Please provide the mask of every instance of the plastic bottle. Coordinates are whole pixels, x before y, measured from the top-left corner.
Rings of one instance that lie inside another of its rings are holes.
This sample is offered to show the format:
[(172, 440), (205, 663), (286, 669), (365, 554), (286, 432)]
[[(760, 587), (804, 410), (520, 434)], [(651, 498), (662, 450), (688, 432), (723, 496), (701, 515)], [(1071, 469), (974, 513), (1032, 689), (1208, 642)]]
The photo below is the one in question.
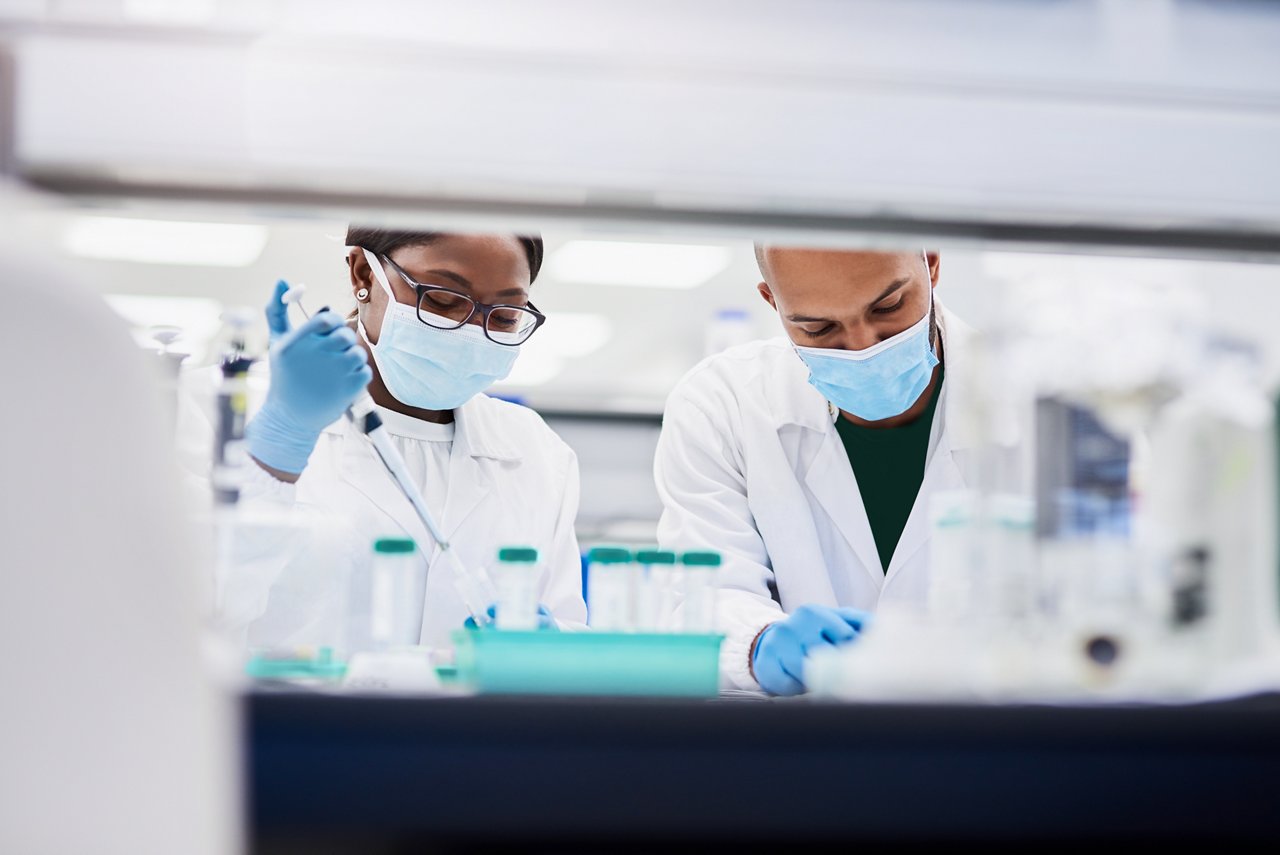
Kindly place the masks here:
[(421, 566), (414, 541), (408, 538), (381, 538), (374, 541), (374, 558), (371, 570), (370, 604), (371, 610), (370, 636), (375, 648), (382, 649), (418, 645), (420, 638), (423, 603), (421, 586), (417, 583)]
[(676, 554), (671, 551), (656, 549), (643, 549), (635, 552), (635, 564), (639, 572), (639, 593), (637, 601), (637, 628), (643, 632), (660, 632), (670, 628), (670, 617), (676, 604)]
[(632, 555), (629, 549), (616, 546), (599, 546), (591, 549), (588, 555), (588, 613), (590, 626), (598, 630), (625, 632), (634, 629), (633, 602), (630, 593), (632, 568)]
[(508, 546), (498, 550), (498, 563), (493, 574), (497, 595), (495, 626), (500, 630), (523, 631), (535, 630), (538, 626), (537, 598), (538, 552), (535, 548), (522, 546)]
[(683, 599), (682, 603), (683, 630), (688, 633), (701, 634), (716, 632), (716, 595), (721, 557), (717, 551), (689, 551), (681, 555)]

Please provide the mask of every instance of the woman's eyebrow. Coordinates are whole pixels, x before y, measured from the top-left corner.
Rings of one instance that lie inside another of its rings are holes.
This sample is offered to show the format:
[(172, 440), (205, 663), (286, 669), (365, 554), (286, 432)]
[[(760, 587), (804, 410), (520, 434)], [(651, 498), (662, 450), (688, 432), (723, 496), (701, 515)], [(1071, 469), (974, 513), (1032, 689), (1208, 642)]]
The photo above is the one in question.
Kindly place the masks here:
[(460, 286), (469, 290), (473, 287), (470, 281), (463, 276), (453, 271), (445, 269), (434, 269), (426, 271), (426, 275), (431, 276), (437, 276), (448, 280)]

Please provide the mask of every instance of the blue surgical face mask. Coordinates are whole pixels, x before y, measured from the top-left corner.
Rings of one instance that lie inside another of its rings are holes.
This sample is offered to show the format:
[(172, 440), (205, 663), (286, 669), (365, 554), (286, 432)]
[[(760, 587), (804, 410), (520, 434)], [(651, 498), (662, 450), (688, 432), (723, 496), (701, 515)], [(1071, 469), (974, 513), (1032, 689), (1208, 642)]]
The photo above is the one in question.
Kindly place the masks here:
[(795, 346), (796, 352), (810, 369), (809, 382), (833, 404), (842, 410), (867, 421), (876, 421), (902, 414), (916, 402), (927, 388), (938, 360), (934, 352), (930, 337), (931, 303), (923, 318), (907, 329), (871, 347), (858, 351)]
[[(460, 406), (485, 389), (508, 376), (518, 355), (519, 347), (499, 345), (488, 339), (479, 325), (466, 324), (455, 330), (436, 329), (420, 322), (416, 307), (397, 302), (380, 260), (368, 250), (363, 250), (376, 279), (387, 293), (388, 301), (377, 344), (371, 342), (362, 323), (358, 323), (359, 332), (369, 344), (381, 379), (392, 396), (406, 405), (431, 410), (450, 410)], [(441, 318), (442, 325), (450, 323), (449, 319)]]

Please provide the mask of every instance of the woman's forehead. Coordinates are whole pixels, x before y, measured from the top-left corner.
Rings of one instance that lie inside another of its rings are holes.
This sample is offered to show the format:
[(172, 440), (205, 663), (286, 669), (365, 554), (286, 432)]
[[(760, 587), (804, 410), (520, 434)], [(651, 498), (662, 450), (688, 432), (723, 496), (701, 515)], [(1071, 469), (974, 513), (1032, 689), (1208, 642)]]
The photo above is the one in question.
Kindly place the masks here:
[(474, 271), (479, 279), (491, 279), (515, 280), (524, 285), (528, 284), (530, 272), (523, 247), (516, 237), (502, 235), (442, 235), (428, 243), (408, 245), (398, 248), (390, 253), (393, 260), (410, 274), (437, 268), (451, 269), (466, 275), (466, 271)]

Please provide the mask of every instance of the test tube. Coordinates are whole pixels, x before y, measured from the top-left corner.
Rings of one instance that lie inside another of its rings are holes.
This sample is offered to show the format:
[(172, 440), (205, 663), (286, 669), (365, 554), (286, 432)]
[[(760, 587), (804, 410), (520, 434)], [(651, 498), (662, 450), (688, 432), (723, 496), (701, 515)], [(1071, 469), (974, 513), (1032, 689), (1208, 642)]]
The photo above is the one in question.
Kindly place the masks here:
[(641, 632), (660, 632), (670, 627), (672, 614), (676, 603), (676, 585), (675, 572), (676, 556), (674, 552), (654, 548), (638, 550), (635, 554), (635, 565), (638, 572), (637, 627)]
[(599, 630), (622, 632), (633, 630), (632, 603), (629, 594), (629, 575), (632, 569), (632, 552), (627, 548), (615, 546), (598, 546), (591, 549), (588, 555), (588, 613), (590, 626)]
[(688, 551), (681, 556), (683, 583), (683, 628), (685, 632), (695, 634), (713, 633), (716, 629), (716, 596), (721, 556), (717, 551)]
[(498, 553), (498, 562), (493, 574), (497, 595), (495, 627), (501, 630), (524, 631), (538, 629), (537, 597), (538, 551), (531, 547), (510, 547), (502, 547)]
[(370, 637), (376, 650), (419, 645), (423, 602), (417, 581), (420, 565), (415, 542), (408, 538), (379, 538), (374, 543), (374, 558), (371, 571), (370, 606)]

